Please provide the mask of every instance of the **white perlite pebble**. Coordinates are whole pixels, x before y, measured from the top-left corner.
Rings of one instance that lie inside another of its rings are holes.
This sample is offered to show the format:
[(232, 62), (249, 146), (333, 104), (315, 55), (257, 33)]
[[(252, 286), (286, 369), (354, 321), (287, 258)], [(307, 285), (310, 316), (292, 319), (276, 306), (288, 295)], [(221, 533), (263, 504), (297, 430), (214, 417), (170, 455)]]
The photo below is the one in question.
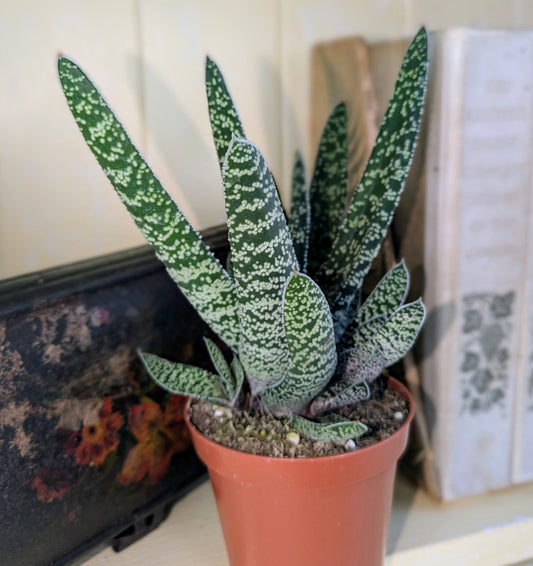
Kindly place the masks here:
[(300, 441), (300, 437), (298, 433), (294, 432), (289, 432), (288, 434), (287, 432), (286, 438), (288, 441), (295, 445), (298, 445)]
[(351, 451), (356, 449), (356, 445), (353, 439), (348, 439), (350, 440), (347, 440), (344, 446), (346, 450), (347, 450)]
[(404, 420), (404, 416), (402, 412), (400, 411), (398, 411), (394, 413), (394, 418), (399, 421), (403, 421)]
[(216, 418), (220, 418), (225, 417), (230, 418), (232, 414), (231, 410), (227, 408), (222, 407), (218, 407), (214, 412), (214, 417)]

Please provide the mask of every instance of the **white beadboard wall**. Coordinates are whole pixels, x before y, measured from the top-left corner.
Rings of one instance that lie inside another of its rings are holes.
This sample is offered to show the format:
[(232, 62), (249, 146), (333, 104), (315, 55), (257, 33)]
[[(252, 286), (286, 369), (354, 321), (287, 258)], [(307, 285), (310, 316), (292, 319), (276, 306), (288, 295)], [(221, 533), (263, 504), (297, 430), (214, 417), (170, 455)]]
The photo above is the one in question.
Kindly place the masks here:
[(295, 149), (303, 150), (309, 170), (315, 153), (309, 145), (311, 48), (317, 42), (361, 34), (373, 41), (412, 35), (422, 23), (432, 30), (457, 25), (509, 28), (533, 27), (533, 0), (282, 0), (83, 0), (71, 1), (1, 0), (0, 5), (0, 133), (0, 279), (139, 245), (143, 241), (86, 147), (68, 111), (56, 77), (55, 58), (60, 51), (78, 61), (98, 85), (160, 178), (198, 229), (224, 222), (224, 213), (220, 180), (210, 134), (203, 86), (204, 56), (209, 53), (220, 65), (239, 108), (247, 136), (262, 149), (279, 184), (283, 199), (288, 202), (290, 173)]

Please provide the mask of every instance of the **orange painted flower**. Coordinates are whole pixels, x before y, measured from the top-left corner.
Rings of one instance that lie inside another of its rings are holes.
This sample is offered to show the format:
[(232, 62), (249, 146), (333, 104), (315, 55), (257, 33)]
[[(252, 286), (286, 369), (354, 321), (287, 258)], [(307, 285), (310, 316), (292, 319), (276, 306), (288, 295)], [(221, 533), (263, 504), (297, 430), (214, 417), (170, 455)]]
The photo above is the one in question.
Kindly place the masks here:
[(64, 496), (71, 488), (72, 486), (61, 473), (56, 470), (52, 471), (45, 468), (41, 468), (38, 476), (34, 478), (31, 484), (32, 489), (36, 490), (37, 499), (42, 502), (49, 503), (54, 500), (57, 499), (61, 500)]
[(173, 455), (186, 449), (192, 443), (184, 422), (184, 414), (186, 398), (177, 395), (170, 397), (163, 411), (159, 405), (146, 397), (141, 404), (131, 406), (129, 410), (128, 421), (130, 429), (138, 442), (128, 454), (117, 480), (124, 485), (130, 485), (141, 481), (145, 476), (149, 477), (151, 485), (157, 483), (167, 472)]
[(94, 424), (84, 426), (79, 433), (74, 433), (67, 441), (67, 451), (74, 454), (76, 462), (80, 465), (92, 465), (97, 466), (103, 464), (107, 455), (118, 447), (119, 443), (119, 438), (117, 434), (123, 423), (123, 416), (118, 412), (112, 412), (112, 401), (110, 397), (103, 398), (103, 405), (99, 414), (99, 420)]

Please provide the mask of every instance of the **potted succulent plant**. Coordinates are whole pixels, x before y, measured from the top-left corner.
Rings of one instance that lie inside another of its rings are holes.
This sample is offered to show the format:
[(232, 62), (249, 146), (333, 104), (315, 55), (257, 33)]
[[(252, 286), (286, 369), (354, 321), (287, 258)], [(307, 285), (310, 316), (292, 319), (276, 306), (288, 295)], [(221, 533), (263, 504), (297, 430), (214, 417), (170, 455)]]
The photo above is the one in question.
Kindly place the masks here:
[[(421, 29), (407, 51), (390, 105), (366, 168), (352, 198), (347, 202), (346, 110), (343, 104), (335, 108), (325, 126), (311, 183), (306, 183), (302, 161), (298, 156), (294, 167), (291, 214), (287, 222), (273, 178), (259, 150), (247, 140), (221, 73), (213, 61), (206, 60), (206, 84), (209, 113), (222, 174), (231, 254), (226, 269), (217, 261), (146, 164), (95, 87), (75, 63), (60, 56), (58, 73), (69, 105), (84, 138), (135, 221), (183, 293), (227, 347), (206, 338), (206, 346), (214, 371), (165, 360), (145, 352), (140, 355), (153, 380), (172, 392), (196, 398), (189, 408), (189, 425), (197, 451), (209, 468), (232, 566), (323, 564), (372, 566), (382, 564), (396, 462), (404, 448), (414, 405), (406, 389), (394, 380), (379, 377), (384, 369), (401, 358), (413, 344), (426, 315), (422, 301), (405, 304), (409, 277), (403, 262), (388, 272), (363, 302), (360, 288), (386, 232), (404, 184), (416, 142), (427, 82), (427, 35)], [(353, 412), (364, 416), (364, 407), (382, 390), (396, 394), (389, 417), (399, 425), (389, 437), (370, 446), (360, 447), (370, 428), (361, 417), (354, 421)], [(304, 444), (308, 453), (297, 451)]]

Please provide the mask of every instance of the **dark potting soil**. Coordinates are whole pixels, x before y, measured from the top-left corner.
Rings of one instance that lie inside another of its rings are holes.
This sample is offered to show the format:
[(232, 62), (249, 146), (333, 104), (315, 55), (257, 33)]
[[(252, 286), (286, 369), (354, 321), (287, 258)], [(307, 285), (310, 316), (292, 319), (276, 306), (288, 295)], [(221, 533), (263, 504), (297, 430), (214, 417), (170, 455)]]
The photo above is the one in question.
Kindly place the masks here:
[(380, 377), (370, 385), (371, 399), (344, 408), (336, 412), (350, 419), (360, 421), (368, 427), (368, 431), (359, 438), (342, 442), (316, 441), (297, 434), (291, 427), (290, 417), (277, 418), (267, 413), (238, 411), (216, 405), (203, 401), (195, 401), (191, 404), (190, 417), (193, 424), (208, 438), (227, 447), (254, 454), (275, 457), (312, 457), (341, 454), (374, 444), (388, 437), (400, 427), (407, 417), (409, 410), (408, 402), (396, 391), (386, 388), (387, 377)]

